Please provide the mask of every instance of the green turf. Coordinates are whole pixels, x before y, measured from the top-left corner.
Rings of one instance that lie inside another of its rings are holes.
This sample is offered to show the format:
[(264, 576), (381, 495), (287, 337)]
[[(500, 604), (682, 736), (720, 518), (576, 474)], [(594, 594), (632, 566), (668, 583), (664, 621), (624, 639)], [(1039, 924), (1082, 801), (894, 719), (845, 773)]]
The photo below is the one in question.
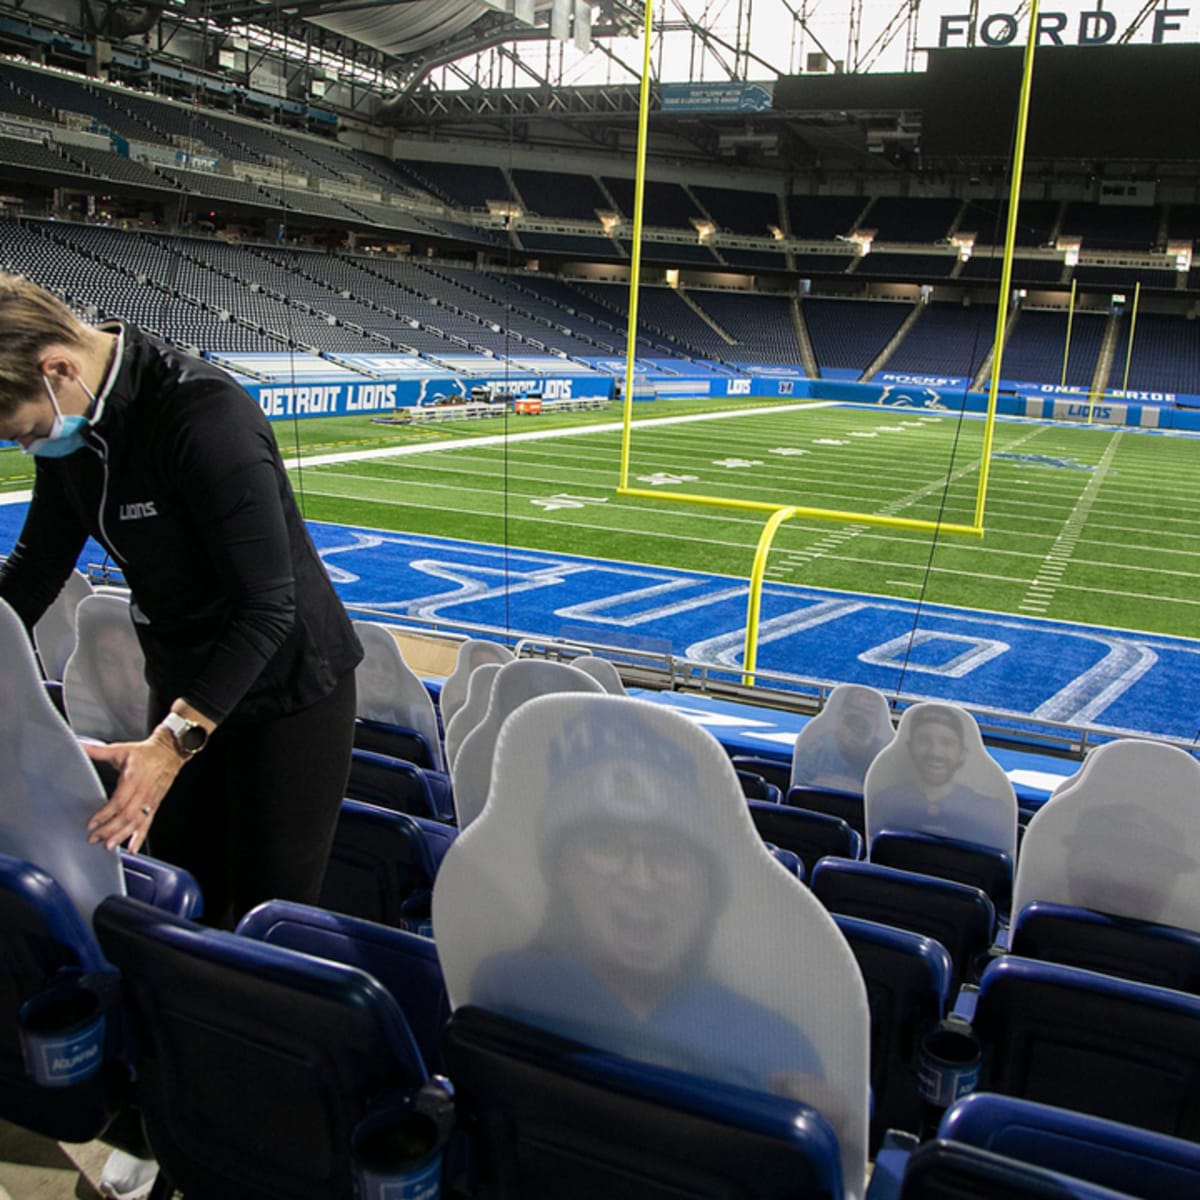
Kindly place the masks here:
[[(1200, 567), (1200, 518), (1190, 515), (1189, 494), (1197, 441), (1107, 428), (1001, 421), (996, 427), (984, 539), (815, 520), (792, 521), (780, 527), (768, 579), (1036, 616), (1192, 636), (1200, 635), (1200, 600), (1192, 583)], [(746, 576), (764, 515), (615, 496), (620, 434), (593, 432), (558, 438), (305, 469), (303, 483), (308, 514), (325, 519)], [(969, 524), (974, 514), (983, 422), (844, 407), (783, 411), (635, 430), (630, 475), (632, 486), (833, 508)], [(697, 411), (697, 406), (656, 403), (638, 418)], [(547, 510), (535, 503), (566, 494), (579, 506)], [(509, 419), (510, 433), (548, 426)]]
[[(1191, 506), (1198, 441), (1111, 428), (1000, 421), (996, 426), (983, 539), (820, 520), (796, 520), (782, 525), (771, 557), (768, 580), (1187, 636), (1200, 636), (1200, 519)], [(386, 427), (355, 417), (276, 426), (285, 453), (312, 456), (377, 447), (450, 443), (432, 452), (323, 465), (308, 463), (294, 476), (309, 518), (747, 576), (765, 514), (616, 496), (621, 435), (588, 428), (620, 419), (619, 409), (596, 413), (454, 422), (434, 427)], [(909, 411), (780, 405), (767, 414), (639, 428), (632, 441), (631, 486), (968, 523), (974, 510), (983, 423)], [(763, 406), (762, 402), (663, 401), (634, 407), (636, 420)], [(576, 425), (581, 432), (562, 438), (471, 446), (474, 438)], [(20, 455), (2, 452), (0, 478), (17, 487), (29, 464)]]

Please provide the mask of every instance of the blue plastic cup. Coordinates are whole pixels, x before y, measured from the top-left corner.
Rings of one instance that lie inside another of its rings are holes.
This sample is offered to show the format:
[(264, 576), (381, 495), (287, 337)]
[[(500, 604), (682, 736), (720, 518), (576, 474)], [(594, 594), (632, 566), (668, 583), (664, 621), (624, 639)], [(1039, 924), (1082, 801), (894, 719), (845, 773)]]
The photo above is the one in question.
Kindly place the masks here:
[(69, 1087), (90, 1079), (100, 1070), (104, 1059), (105, 1018), (97, 995), (83, 987), (55, 985), (26, 1000), (18, 1012), (21, 1044), (27, 1073), (38, 1085), (49, 1087)]
[(397, 1114), (384, 1115), (362, 1122), (353, 1135), (356, 1200), (436, 1200), (440, 1198), (443, 1154), (441, 1133), (435, 1121), (423, 1113), (410, 1110)]
[(979, 1041), (965, 1022), (948, 1020), (938, 1024), (922, 1039), (918, 1081), (920, 1095), (931, 1106), (943, 1109), (973, 1090), (978, 1083), (982, 1055)]

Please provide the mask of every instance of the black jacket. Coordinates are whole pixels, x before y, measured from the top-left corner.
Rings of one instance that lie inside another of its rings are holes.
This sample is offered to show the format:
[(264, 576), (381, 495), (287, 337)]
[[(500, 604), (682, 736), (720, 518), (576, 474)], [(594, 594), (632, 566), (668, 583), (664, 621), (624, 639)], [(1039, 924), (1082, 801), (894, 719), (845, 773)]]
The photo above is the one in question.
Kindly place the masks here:
[(361, 648), (300, 516), (269, 423), (253, 399), (219, 368), (169, 347), (126, 324), (122, 349), (99, 394), (95, 423), (85, 435), (89, 446), (63, 458), (37, 458), (33, 499), (17, 546), (0, 572), (0, 594), (30, 626), (54, 600), (90, 534), (102, 544), (122, 570), (133, 595), (135, 624), (146, 659), (147, 679), (162, 706), (180, 696), (214, 720), (252, 721), (301, 709), (322, 698), (361, 658)]

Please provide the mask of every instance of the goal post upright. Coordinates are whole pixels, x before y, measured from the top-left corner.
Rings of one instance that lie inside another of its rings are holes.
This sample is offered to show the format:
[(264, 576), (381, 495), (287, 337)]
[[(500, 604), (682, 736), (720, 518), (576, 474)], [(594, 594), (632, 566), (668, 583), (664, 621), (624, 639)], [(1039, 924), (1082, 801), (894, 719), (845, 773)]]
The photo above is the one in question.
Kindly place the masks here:
[(627, 330), (622, 439), (618, 492), (626, 490), (628, 483), (637, 334), (638, 294), (640, 283), (642, 230), (644, 202), (645, 174), (651, 86), (650, 80), (653, 14), (652, 0), (645, 0), (642, 69), (639, 96), (638, 129), (635, 170), (634, 203)]
[(998, 301), (996, 325), (988, 392), (987, 412), (975, 511), (975, 525), (982, 527), (985, 509), (1002, 359), (1007, 321), (1018, 213), (1022, 182), (1032, 76), (1038, 33), (1039, 0), (1030, 0), (1028, 33), (1019, 95), (1014, 147), (1013, 164)]

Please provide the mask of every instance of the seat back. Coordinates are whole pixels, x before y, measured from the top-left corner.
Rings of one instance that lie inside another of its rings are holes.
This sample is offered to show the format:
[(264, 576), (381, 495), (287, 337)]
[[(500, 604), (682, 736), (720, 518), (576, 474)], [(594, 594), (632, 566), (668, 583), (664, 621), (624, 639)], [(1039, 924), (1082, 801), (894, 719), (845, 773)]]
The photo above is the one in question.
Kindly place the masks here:
[(819, 1113), (801, 1103), (722, 1084), (599, 1051), (473, 1007), (456, 1009), (446, 1030), (445, 1055), (462, 1112), (479, 1128), (484, 1184), (496, 1200), (613, 1200), (661, 1200), (669, 1196), (736, 1196), (745, 1200), (838, 1200), (843, 1194), (838, 1146), (833, 1130)]
[(1191, 1142), (1056, 1107), (992, 1093), (975, 1093), (955, 1103), (943, 1117), (937, 1135), (1119, 1190), (1123, 1194), (1143, 1200), (1193, 1200), (1200, 1192), (1200, 1146)]
[(64, 701), (72, 729), (79, 736), (106, 742), (140, 741), (148, 732), (149, 687), (145, 680), (145, 660), (133, 626), (130, 601), (126, 596), (97, 592), (80, 600), (76, 610), (77, 643), (63, 671)]
[(862, 855), (862, 841), (858, 834), (839, 818), (750, 799), (748, 804), (752, 820), (764, 840), (795, 853), (804, 862), (806, 877), (810, 878), (819, 860), (827, 855), (857, 860)]
[(126, 894), (175, 915), (197, 920), (203, 913), (203, 900), (198, 883), (190, 873), (184, 869), (143, 854), (134, 854), (120, 849), (119, 854)]
[(440, 814), (429, 777), (425, 770), (409, 762), (362, 749), (354, 749), (345, 795), (349, 798), (395, 811), (435, 818)]
[[(412, 759), (420, 765), (444, 771), (445, 763), (439, 737), (436, 712), (429, 692), (404, 660), (398, 642), (388, 627), (374, 622), (354, 621), (354, 627), (365, 652), (355, 672), (357, 701), (356, 714), (361, 720), (415, 732), (424, 740), (428, 760)], [(380, 744), (367, 747), (387, 752)]]
[(386, 755), (412, 764), (426, 770), (434, 770), (435, 755), (426, 736), (416, 730), (407, 727), (359, 719), (355, 722), (353, 743), (355, 748)]
[(1013, 1200), (1019, 1196), (1022, 1200), (1129, 1200), (1128, 1196), (1097, 1184), (1077, 1179), (999, 1155), (972, 1145), (938, 1139), (921, 1145), (909, 1158), (899, 1193), (899, 1200)]
[(731, 754), (731, 760), (738, 771), (746, 771), (760, 776), (770, 783), (779, 788), (781, 797), (787, 793), (790, 773), (790, 761), (754, 755)]
[(550, 661), (525, 659), (504, 664), (493, 683), (487, 711), (481, 721), (464, 739), (455, 760), (452, 775), (455, 809), (460, 829), (465, 829), (479, 816), (486, 800), (492, 775), (493, 758), (497, 737), (506, 718), (518, 708), (533, 698), (554, 693), (587, 692), (604, 695), (603, 687), (589, 675), (565, 664)]
[(66, 663), (76, 645), (76, 608), (83, 598), (92, 594), (92, 585), (80, 571), (74, 570), (68, 577), (55, 600), (46, 610), (33, 628), (33, 638), (45, 680), (61, 682)]
[(794, 745), (789, 782), (791, 786), (811, 787), (861, 794), (867, 770), (876, 757), (890, 744), (895, 736), (887, 698), (876, 689), (856, 684), (841, 684), (833, 689), (820, 713), (802, 727)]
[(772, 858), (753, 825), (732, 764), (717, 740), (685, 716), (644, 701), (598, 694), (556, 694), (527, 701), (506, 720), (498, 740), (486, 807), (447, 852), (434, 887), (434, 928), (453, 1004), (472, 1004), (613, 1053), (719, 1081), (802, 1099), (823, 1113), (839, 1136), (847, 1194), (861, 1196), (866, 1151), (868, 1010), (861, 974), (841, 933), (801, 883)]
[(425, 836), (425, 840), (434, 864), (435, 874), (450, 846), (458, 835), (458, 828), (441, 821), (416, 815), (411, 817), (421, 829)]
[(1065, 782), (1031, 820), (1023, 841), (1014, 894), (1015, 913), (1034, 901), (1049, 901), (1200, 932), (1200, 823), (1195, 819), (1200, 801), (1200, 765), (1187, 751), (1163, 744), (1130, 739), (1108, 743), (1090, 752), (1077, 774)]
[(420, 1086), (426, 1072), (397, 1002), (365, 972), (171, 917), (129, 898), (113, 897), (100, 906), (95, 917), (96, 934), (108, 958), (121, 969), (137, 1032), (137, 1099), (153, 1155), (179, 1191), (198, 1196), (236, 1195), (247, 1200), (319, 1200), (352, 1196), (350, 1141), (355, 1124), (379, 1098)]
[(952, 990), (974, 977), (977, 962), (986, 954), (994, 939), (996, 927), (995, 909), (983, 891), (962, 884), (864, 862), (827, 858), (819, 863), (809, 878), (812, 892), (832, 913), (878, 922), (914, 932), (939, 942), (948, 952), (953, 965)]
[(861, 836), (865, 837), (864, 797), (859, 793), (847, 793), (825, 789), (797, 786), (789, 788), (784, 801), (785, 805), (837, 817), (845, 821)]
[(866, 984), (870, 1016), (872, 1113), (870, 1151), (873, 1157), (886, 1131), (899, 1128), (918, 1135), (922, 1130), (925, 1109), (917, 1086), (921, 1039), (947, 1015), (953, 996), (951, 989), (953, 970), (949, 955), (940, 943), (923, 936), (870, 921), (838, 915), (834, 918), (855, 956)]
[(104, 1043), (104, 1066), (91, 1078), (68, 1087), (39, 1085), (27, 1069), (21, 1042), (19, 1011), (27, 1001), (58, 986), (109, 989), (105, 978), (112, 974), (90, 929), (64, 889), (42, 869), (5, 854), (0, 854), (0, 1117), (48, 1137), (74, 1142), (87, 1141), (100, 1135), (123, 1100), (126, 1072), (119, 1060), (120, 1032), (109, 1020)]
[(1200, 1138), (1200, 998), (1064, 966), (1009, 956), (993, 962), (983, 974), (972, 1025), (984, 1045), (978, 1090), (998, 1092), (1070, 1109), (1193, 1140)]
[(1200, 933), (1049, 902), (1036, 901), (1026, 906), (1016, 917), (1009, 940), (1010, 951), (1017, 955), (1110, 974), (1123, 978), (1200, 995)]
[(480, 722), (486, 714), (495, 677), (502, 665), (497, 663), (485, 663), (475, 669), (470, 677), (466, 699), (446, 726), (444, 743), (447, 761), (452, 767), (464, 739)]
[(947, 879), (978, 888), (990, 897), (999, 915), (1007, 916), (1011, 905), (1013, 873), (1013, 862), (1009, 855), (995, 848), (958, 839), (917, 832), (885, 828), (878, 831), (870, 844), (868, 853), (871, 861), (882, 865)]
[(736, 774), (744, 795), (749, 799), (769, 804), (776, 807), (780, 805), (782, 798), (782, 794), (779, 788), (760, 774), (736, 767)]
[(469, 639), (460, 644), (454, 669), (446, 679), (440, 691), (439, 704), (444, 728), (448, 726), (454, 715), (466, 700), (470, 676), (477, 667), (486, 663), (504, 664), (514, 660), (513, 652), (500, 643), (481, 639)]
[(70, 729), (45, 692), (25, 628), (11, 608), (0, 600), (0, 662), (4, 662), (4, 685), (0, 690), (0, 777), (3, 781), (3, 806), (0, 824), (0, 853), (37, 865), (65, 890), (86, 921), (103, 896), (123, 891), (122, 871), (116, 854), (87, 843), (86, 823), (105, 802), (105, 792), (90, 762)]
[(449, 1013), (449, 1003), (435, 945), (431, 939), (403, 929), (392, 928), (320, 908), (275, 900), (257, 906), (241, 920), (236, 931), (239, 935), (359, 968), (375, 978), (399, 1003), (426, 1067), (434, 1071), (441, 1066), (442, 1036)]
[(348, 799), (342, 802), (319, 902), (328, 910), (394, 926), (428, 918), (435, 867), (422, 827), (409, 815)]
[(917, 703), (906, 710), (898, 726), (896, 739), (872, 762), (864, 782), (864, 810), (868, 847), (881, 829), (918, 832), (975, 843), (999, 850), (1015, 861), (1017, 840), (1017, 803), (1014, 789), (1003, 769), (986, 751), (975, 718), (957, 706), (938, 703)]

